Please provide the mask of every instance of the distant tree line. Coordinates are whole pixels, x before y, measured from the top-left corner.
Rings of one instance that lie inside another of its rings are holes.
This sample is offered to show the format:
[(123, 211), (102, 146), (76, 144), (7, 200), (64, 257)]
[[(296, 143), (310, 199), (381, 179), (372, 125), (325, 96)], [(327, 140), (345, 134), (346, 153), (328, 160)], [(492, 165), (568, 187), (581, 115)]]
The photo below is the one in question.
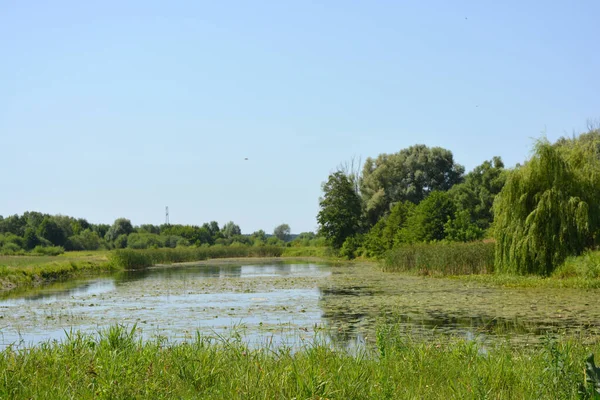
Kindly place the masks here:
[(496, 241), (496, 270), (509, 272), (548, 274), (568, 256), (580, 254), (587, 249), (597, 247), (600, 240), (600, 130), (592, 129), (587, 133), (569, 138), (562, 138), (553, 144), (544, 139), (537, 142), (531, 160), (512, 169), (506, 169), (500, 157), (486, 161), (465, 175), (463, 166), (455, 162), (451, 151), (438, 147), (415, 145), (392, 154), (381, 154), (376, 159), (368, 158), (359, 174), (342, 167), (331, 173), (324, 184), (318, 216), (319, 232), (341, 255), (351, 258), (357, 256), (380, 257), (394, 247), (413, 243), (450, 242), (465, 242), (487, 239)]
[(133, 226), (130, 220), (125, 218), (117, 218), (112, 225), (91, 223), (84, 219), (60, 215), (52, 215), (29, 211), (22, 215), (0, 216), (0, 254), (21, 254), (27, 252), (46, 254), (55, 254), (68, 251), (131, 248), (135, 249), (222, 245), (227, 246), (240, 246), (285, 245), (292, 246), (316, 244), (315, 237), (306, 238), (314, 233), (305, 233), (298, 235), (292, 242), (290, 227), (286, 223), (275, 227), (272, 236), (260, 230), (248, 235), (243, 235), (239, 226), (231, 221), (221, 226), (215, 221), (207, 222), (200, 226), (194, 225), (167, 224), (159, 225), (145, 224), (138, 226)]

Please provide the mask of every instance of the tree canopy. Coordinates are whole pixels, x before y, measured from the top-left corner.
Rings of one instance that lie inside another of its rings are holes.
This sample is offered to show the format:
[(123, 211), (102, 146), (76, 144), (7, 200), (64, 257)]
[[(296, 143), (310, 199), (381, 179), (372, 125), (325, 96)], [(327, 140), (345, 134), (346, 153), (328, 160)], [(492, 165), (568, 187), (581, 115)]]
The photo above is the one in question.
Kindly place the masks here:
[(273, 235), (282, 241), (287, 242), (290, 238), (291, 233), (291, 229), (289, 225), (284, 223), (278, 226), (274, 229)]
[(360, 190), (365, 203), (367, 218), (371, 225), (375, 224), (382, 216), (389, 212), (392, 205), (400, 201), (409, 201), (415, 204), (420, 203), (430, 193), (434, 191), (446, 191), (463, 180), (464, 167), (454, 162), (452, 151), (438, 147), (430, 148), (424, 145), (416, 145), (392, 154), (381, 154), (375, 159), (367, 158), (363, 168)]
[(541, 140), (536, 143), (533, 157), (524, 165), (511, 172), (494, 205), (496, 249), (496, 269), (503, 272), (526, 274), (533, 273), (547, 275), (568, 256), (580, 254), (583, 250), (596, 244), (600, 223), (600, 133), (596, 131), (576, 138), (559, 140), (554, 146), (546, 140)]
[(356, 192), (352, 181), (342, 171), (338, 171), (329, 175), (328, 181), (324, 183), (322, 187), (324, 194), (320, 201), (320, 210), (317, 216), (317, 220), (320, 226), (319, 231), (333, 248), (340, 249), (347, 238), (359, 232), (361, 225), (362, 206), (360, 197)]

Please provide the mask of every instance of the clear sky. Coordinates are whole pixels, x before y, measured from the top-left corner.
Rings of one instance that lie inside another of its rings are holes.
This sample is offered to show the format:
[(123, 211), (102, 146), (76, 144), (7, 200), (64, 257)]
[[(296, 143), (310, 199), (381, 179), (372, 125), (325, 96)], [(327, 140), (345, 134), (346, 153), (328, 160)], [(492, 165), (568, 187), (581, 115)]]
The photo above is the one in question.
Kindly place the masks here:
[(364, 158), (395, 152), (417, 143), (448, 148), (467, 170), (498, 154), (509, 167), (528, 158), (533, 140), (545, 133), (550, 140), (585, 129), (587, 120), (600, 117), (599, 1), (239, 1), (51, 1), (0, 0), (0, 216), (31, 210), (86, 218), (90, 221), (111, 223), (117, 217), (129, 217), (134, 224), (164, 222), (164, 206), (169, 205), (172, 223), (198, 224), (215, 219), (221, 224), (233, 219), (246, 234), (262, 228), (268, 232), (284, 221), (296, 233), (315, 229), (321, 185), (337, 165), (355, 156)]

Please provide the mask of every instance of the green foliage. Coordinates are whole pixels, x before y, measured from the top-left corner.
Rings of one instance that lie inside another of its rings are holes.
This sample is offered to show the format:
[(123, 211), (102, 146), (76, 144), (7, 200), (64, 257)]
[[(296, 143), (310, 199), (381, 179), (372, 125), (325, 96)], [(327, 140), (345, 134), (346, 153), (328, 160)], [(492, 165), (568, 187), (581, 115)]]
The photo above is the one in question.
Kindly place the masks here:
[(115, 238), (114, 240), (114, 247), (118, 249), (123, 249), (127, 247), (128, 241), (128, 237), (126, 234), (122, 234)]
[(490, 227), (493, 220), (492, 208), (495, 197), (503, 188), (508, 174), (500, 157), (495, 157), (491, 160), (485, 162), (466, 175), (464, 183), (455, 185), (448, 191), (457, 208), (457, 218), (463, 220), (454, 227), (455, 231), (454, 236), (462, 239), (452, 239), (463, 241), (467, 238), (471, 238), (474, 234), (483, 232)]
[(114, 267), (128, 269), (142, 269), (157, 264), (167, 264), (181, 262), (199, 261), (216, 258), (255, 257), (279, 257), (283, 252), (283, 248), (279, 246), (248, 246), (244, 245), (230, 246), (224, 246), (216, 245), (210, 247), (170, 248), (137, 250), (133, 249), (122, 249), (113, 251), (109, 253), (109, 260)]
[[(200, 227), (193, 225), (165, 225), (161, 230), (161, 235), (169, 235), (181, 237), (187, 240), (189, 243), (197, 245), (208, 244), (213, 244), (215, 238), (211, 235), (211, 231), (205, 226)], [(166, 247), (172, 247), (171, 245)]]
[(374, 225), (366, 236), (364, 245), (368, 256), (375, 257), (381, 257), (387, 251), (393, 248), (394, 246), (403, 242), (409, 218), (414, 212), (416, 206), (412, 203), (408, 201), (396, 203), (388, 216), (382, 218)]
[(138, 233), (149, 233), (158, 235), (161, 233), (160, 228), (161, 227), (150, 224), (142, 224), (137, 230)]
[(115, 241), (118, 237), (123, 235), (127, 236), (134, 231), (133, 227), (129, 219), (123, 218), (117, 218), (113, 224), (107, 232), (105, 238), (108, 241)]
[(62, 254), (65, 252), (64, 248), (60, 246), (51, 246), (47, 247), (37, 246), (32, 250), (32, 254), (40, 255), (55, 256)]
[(494, 204), (496, 249), (496, 267), (499, 271), (507, 273), (548, 275), (569, 256), (581, 254), (584, 250), (595, 244), (595, 238), (600, 226), (600, 155), (596, 147), (580, 146), (577, 139), (564, 141), (554, 146), (545, 140), (537, 141), (532, 159), (512, 172)]
[(360, 251), (364, 243), (364, 235), (360, 234), (347, 237), (342, 246), (339, 252), (340, 256), (347, 259), (353, 259), (360, 255)]
[(398, 238), (397, 242), (413, 243), (418, 242), (428, 242), (445, 240), (446, 234), (445, 228), (448, 221), (454, 215), (456, 208), (447, 192), (440, 192), (436, 191), (431, 193), (429, 196), (415, 207), (414, 211), (409, 214), (406, 221), (406, 225), (398, 234)]
[(582, 398), (589, 398), (600, 399), (600, 369), (595, 365), (594, 358), (594, 354), (592, 353), (586, 358), (585, 367), (585, 380), (584, 384), (580, 385), (579, 393)]
[(109, 255), (109, 260), (113, 267), (131, 270), (147, 268), (155, 264), (153, 258), (148, 252), (125, 249), (121, 249), (113, 251)]
[(388, 252), (385, 257), (383, 270), (388, 272), (411, 271), (426, 275), (433, 274), (451, 275), (492, 273), (494, 269), (494, 243), (472, 242), (470, 243), (440, 243), (405, 245), (399, 246)]
[(469, 210), (456, 211), (453, 219), (448, 220), (444, 226), (445, 239), (450, 241), (467, 242), (481, 240), (485, 235), (485, 230), (472, 221), (473, 219)]
[(267, 240), (267, 236), (264, 230), (259, 230), (255, 232), (251, 236), (255, 243), (256, 242), (265, 243)]
[(568, 278), (582, 278), (587, 280), (592, 279), (600, 279), (600, 251), (587, 251), (579, 256), (572, 256), (567, 258), (564, 263), (555, 269), (552, 276), (563, 279)]
[(42, 238), (46, 239), (56, 246), (64, 246), (67, 239), (65, 233), (51, 217), (45, 217), (37, 229), (37, 235)]
[(10, 242), (7, 242), (0, 246), (0, 254), (3, 255), (23, 255), (26, 253), (25, 252), (21, 247), (14, 243)]
[(165, 238), (160, 236), (156, 234), (146, 233), (131, 233), (127, 239), (127, 247), (134, 249), (143, 249), (157, 247), (165, 247)]
[(347, 237), (352, 236), (360, 231), (362, 209), (361, 200), (358, 194), (357, 194), (351, 181), (343, 172), (339, 171), (329, 175), (328, 182), (323, 184), (324, 197), (320, 199), (320, 210), (316, 219), (320, 225), (319, 234), (326, 238), (328, 242), (334, 249), (340, 249)]
[[(188, 341), (174, 343), (161, 339), (143, 340), (136, 328), (117, 325), (100, 331), (97, 336), (71, 331), (63, 342), (52, 341), (22, 351), (9, 347), (0, 353), (0, 398), (13, 399), (63, 398), (88, 399), (170, 399), (440, 399), (580, 399), (579, 383), (583, 381), (587, 353), (599, 351), (598, 344), (588, 345), (564, 338), (542, 348), (527, 346), (518, 347), (483, 345), (476, 341), (457, 339), (435, 343), (414, 340), (398, 326), (380, 326), (377, 336), (377, 349), (356, 350), (354, 355), (346, 351), (332, 349), (330, 343), (316, 341), (298, 350), (266, 344), (253, 348), (232, 336), (213, 339), (199, 335)], [(587, 372), (589, 391), (596, 390), (595, 374)]]
[(230, 221), (224, 225), (221, 231), (221, 232), (225, 238), (231, 238), (234, 236), (241, 235), (241, 228), (232, 221)]
[(289, 241), (291, 232), (290, 226), (287, 224), (281, 224), (274, 229), (273, 235), (283, 242), (285, 242)]
[(430, 148), (424, 145), (415, 145), (394, 154), (381, 154), (375, 160), (368, 158), (364, 164), (360, 189), (362, 195), (365, 202), (367, 214), (370, 224), (374, 224), (390, 210), (390, 206), (401, 201), (408, 201), (417, 204), (427, 197), (430, 192), (437, 191), (448, 191), (453, 185), (461, 182), (464, 171), (464, 167), (454, 162), (452, 152), (439, 147)]
[(28, 227), (25, 231), (24, 236), (24, 247), (25, 249), (30, 250), (41, 244), (41, 242), (35, 231), (32, 227)]
[(87, 228), (76, 235), (69, 237), (64, 248), (69, 251), (86, 250), (97, 250), (103, 245), (103, 241), (97, 232)]

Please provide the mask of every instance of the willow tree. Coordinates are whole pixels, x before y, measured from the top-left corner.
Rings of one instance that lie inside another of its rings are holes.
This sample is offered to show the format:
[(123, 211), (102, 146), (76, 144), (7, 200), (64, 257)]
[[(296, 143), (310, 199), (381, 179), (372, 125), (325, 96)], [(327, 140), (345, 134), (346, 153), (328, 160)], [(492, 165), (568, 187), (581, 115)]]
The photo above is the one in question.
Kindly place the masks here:
[(494, 203), (494, 232), (496, 240), (496, 269), (501, 272), (524, 274), (536, 274), (549, 275), (567, 256), (581, 254), (585, 249), (594, 245), (599, 226), (599, 206), (600, 194), (598, 146), (590, 146), (578, 138), (563, 139), (554, 145), (545, 140), (541, 140), (536, 143), (533, 156), (527, 163), (511, 172), (505, 185)]

